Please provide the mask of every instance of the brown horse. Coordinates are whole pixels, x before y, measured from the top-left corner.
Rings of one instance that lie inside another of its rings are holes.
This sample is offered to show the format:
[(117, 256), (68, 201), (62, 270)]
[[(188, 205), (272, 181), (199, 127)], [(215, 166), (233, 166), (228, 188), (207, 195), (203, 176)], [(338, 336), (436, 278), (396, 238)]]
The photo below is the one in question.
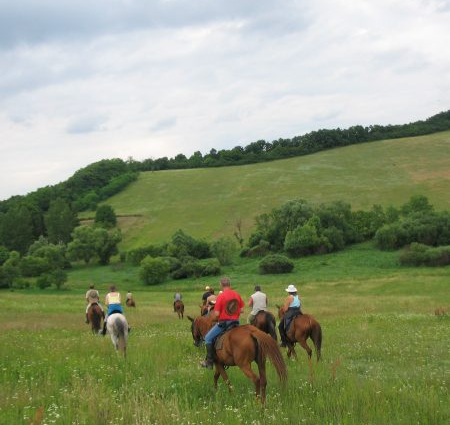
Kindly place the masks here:
[(257, 313), (257, 314), (251, 324), (264, 332), (270, 334), (275, 341), (277, 341), (276, 326), (276, 321), (275, 317), (271, 312), (262, 310)]
[(136, 306), (135, 302), (133, 298), (128, 298), (126, 301), (126, 306), (129, 307), (136, 307)]
[(174, 304), (174, 309), (177, 314), (179, 319), (183, 319), (184, 315), (184, 304), (181, 300), (177, 300)]
[[(309, 314), (300, 314), (293, 319), (287, 334), (287, 354), (290, 358), (292, 354), (297, 360), (297, 356), (294, 347), (295, 343), (297, 342), (304, 348), (308, 355), (310, 360), (313, 352), (306, 342), (309, 337), (312, 340), (316, 350), (317, 361), (319, 361), (321, 356), (322, 332), (320, 324)], [(283, 321), (284, 313), (283, 308), (277, 305), (279, 319)]]
[[(271, 337), (254, 326), (250, 325), (242, 325), (234, 328), (224, 334), (221, 342), (222, 346), (220, 349), (216, 348), (214, 382), (214, 387), (217, 388), (217, 382), (221, 375), (231, 391), (232, 387), (224, 367), (233, 366), (238, 366), (242, 371), (255, 385), (256, 398), (261, 397), (262, 404), (265, 403), (267, 383), (265, 365), (267, 356), (274, 366), (279, 378), (283, 384), (287, 378), (287, 370), (281, 353), (276, 343)], [(199, 346), (207, 332), (212, 327), (214, 319), (208, 316), (198, 317), (194, 320), (188, 316), (192, 323), (191, 331), (194, 341), (194, 345)], [(257, 363), (259, 374), (259, 378), (252, 370), (251, 365), (252, 361)]]
[(99, 305), (97, 303), (93, 303), (89, 308), (87, 313), (89, 322), (91, 325), (92, 333), (97, 334), (98, 334), (101, 328), (102, 328), (101, 323), (103, 317), (104, 320), (104, 314), (101, 309)]

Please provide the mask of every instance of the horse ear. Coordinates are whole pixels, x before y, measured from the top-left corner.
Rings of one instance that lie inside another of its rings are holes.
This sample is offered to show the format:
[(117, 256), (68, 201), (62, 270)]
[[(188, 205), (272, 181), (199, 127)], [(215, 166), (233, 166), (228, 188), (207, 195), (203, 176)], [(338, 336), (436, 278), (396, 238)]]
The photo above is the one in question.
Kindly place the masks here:
[(189, 316), (186, 317), (192, 322), (194, 322), (194, 319)]

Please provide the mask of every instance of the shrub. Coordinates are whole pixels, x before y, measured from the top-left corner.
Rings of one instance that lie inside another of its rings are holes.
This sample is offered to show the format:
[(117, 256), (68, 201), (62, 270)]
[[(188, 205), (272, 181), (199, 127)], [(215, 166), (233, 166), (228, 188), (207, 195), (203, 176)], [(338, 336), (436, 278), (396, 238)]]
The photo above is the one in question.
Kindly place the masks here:
[(215, 241), (211, 246), (211, 250), (212, 254), (216, 257), (221, 265), (229, 265), (232, 263), (233, 257), (236, 251), (236, 246), (234, 242), (231, 238), (223, 237)]
[(445, 266), (450, 264), (450, 246), (432, 247), (418, 243), (412, 243), (409, 247), (405, 248), (400, 254), (399, 260), (402, 265), (421, 266)]
[(40, 276), (39, 276), (36, 282), (37, 287), (38, 287), (43, 290), (46, 288), (51, 286), (51, 282), (50, 277), (48, 274), (44, 274)]
[(140, 266), (139, 275), (142, 281), (147, 285), (153, 285), (158, 284), (164, 281), (169, 273), (170, 268), (169, 264), (167, 260), (159, 257), (155, 258), (148, 256), (143, 259)]
[(0, 245), (0, 266), (1, 266), (8, 260), (9, 256), (9, 250), (5, 247)]
[(56, 269), (50, 272), (45, 273), (38, 277), (36, 284), (40, 289), (44, 289), (53, 285), (58, 289), (62, 287), (67, 280), (67, 273), (61, 269)]
[(270, 244), (268, 241), (264, 240), (260, 240), (258, 244), (259, 245), (254, 246), (251, 248), (247, 248), (241, 251), (240, 256), (243, 257), (255, 258), (256, 257), (263, 257), (267, 255), (270, 251)]
[(116, 226), (117, 222), (116, 214), (113, 209), (110, 205), (102, 205), (97, 208), (94, 221), (95, 224), (107, 228), (111, 228)]
[(173, 234), (171, 243), (168, 245), (167, 250), (169, 255), (174, 257), (181, 258), (187, 255), (194, 257), (198, 259), (202, 259), (211, 257), (211, 253), (209, 244), (205, 241), (197, 240), (190, 236), (186, 234), (180, 229)]
[(276, 254), (266, 256), (260, 263), (259, 268), (260, 274), (273, 274), (290, 273), (294, 267), (294, 262), (284, 255)]
[(321, 238), (318, 234), (317, 228), (311, 224), (308, 223), (303, 226), (298, 226), (295, 230), (287, 232), (284, 244), (284, 248), (291, 256), (296, 257), (313, 254), (320, 250), (320, 247), (325, 243), (325, 239)]
[(199, 277), (219, 275), (221, 271), (220, 264), (217, 259), (206, 259), (202, 260), (192, 259), (187, 259), (182, 263), (181, 267), (174, 271), (171, 275), (173, 279), (181, 279), (193, 277), (199, 278)]
[(127, 251), (126, 261), (134, 265), (139, 265), (144, 258), (148, 256), (153, 257), (162, 257), (167, 256), (167, 245), (150, 245), (138, 248)]
[(21, 274), (26, 277), (38, 276), (44, 273), (50, 271), (51, 267), (47, 259), (38, 257), (31, 256), (27, 256), (22, 258), (20, 262), (20, 266)]

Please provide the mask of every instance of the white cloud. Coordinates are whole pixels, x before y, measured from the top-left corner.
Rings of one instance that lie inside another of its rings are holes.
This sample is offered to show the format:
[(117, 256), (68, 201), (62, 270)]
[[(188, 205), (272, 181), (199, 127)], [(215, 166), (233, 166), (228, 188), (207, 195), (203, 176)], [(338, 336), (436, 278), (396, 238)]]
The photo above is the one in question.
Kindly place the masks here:
[(103, 158), (132, 156), (139, 159), (211, 150), (241, 145), (263, 138), (267, 140), (292, 136), (320, 128), (344, 127), (356, 124), (401, 123), (423, 118), (449, 108), (450, 88), (450, 57), (446, 44), (450, 34), (448, 0), (389, 0), (353, 2), (334, 0), (272, 2), (267, 0), (189, 2), (180, 0), (151, 2), (108, 0), (97, 2), (39, 2), (39, 11), (32, 0), (11, 3), (0, 0), (0, 169), (1, 174), (0, 199), (68, 178), (76, 169)]

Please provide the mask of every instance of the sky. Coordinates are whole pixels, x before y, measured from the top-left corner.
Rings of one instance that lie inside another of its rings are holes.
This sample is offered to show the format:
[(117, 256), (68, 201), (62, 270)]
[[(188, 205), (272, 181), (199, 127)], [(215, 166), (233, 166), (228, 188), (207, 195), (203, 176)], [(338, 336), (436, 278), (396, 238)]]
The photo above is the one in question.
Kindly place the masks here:
[(23, 194), (67, 179), (78, 169), (101, 159), (132, 157), (137, 160), (185, 154), (242, 146), (261, 139), (270, 140), (291, 137), (322, 128), (345, 128), (352, 125), (397, 124), (423, 119), (450, 108), (450, 0), (129, 0), (0, 0), (0, 199)]

